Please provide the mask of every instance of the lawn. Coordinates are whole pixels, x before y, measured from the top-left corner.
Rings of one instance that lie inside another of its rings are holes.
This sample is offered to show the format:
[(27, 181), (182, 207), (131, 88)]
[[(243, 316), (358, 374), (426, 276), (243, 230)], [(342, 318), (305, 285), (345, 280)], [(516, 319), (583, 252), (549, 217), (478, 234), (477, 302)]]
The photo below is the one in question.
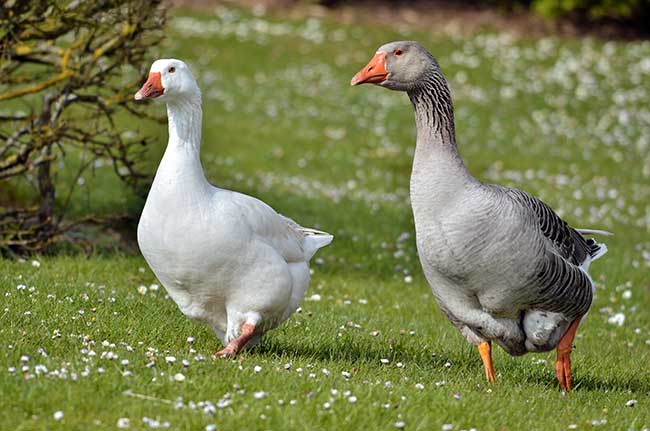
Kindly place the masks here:
[[(203, 13), (175, 11), (170, 21), (166, 41), (152, 57), (178, 57), (190, 63), (204, 94), (203, 165), (211, 182), (260, 197), (284, 215), (335, 234), (335, 242), (318, 253), (311, 287), (299, 313), (266, 336), (262, 345), (234, 360), (215, 360), (211, 356), (221, 345), (208, 329), (183, 317), (137, 253), (103, 252), (93, 256), (59, 255), (0, 261), (0, 430), (82, 430), (167, 428), (180, 430), (293, 429), (521, 430), (590, 429), (638, 430), (650, 428), (650, 90), (650, 42), (605, 42), (589, 39), (529, 39), (488, 31), (468, 36), (366, 25), (358, 26), (317, 19), (288, 20), (221, 7)], [(407, 183), (415, 140), (413, 114), (406, 95), (371, 87), (349, 88), (349, 80), (385, 41), (418, 39), (436, 55), (453, 88), (459, 149), (471, 171), (481, 179), (522, 188), (544, 199), (575, 226), (612, 230), (616, 236), (606, 238), (610, 253), (591, 266), (597, 289), (592, 311), (578, 333), (573, 356), (574, 392), (562, 395), (554, 378), (554, 353), (510, 357), (498, 348), (494, 357), (499, 383), (487, 387), (480, 358), (440, 313), (417, 263)], [(109, 167), (98, 167), (74, 198), (75, 213), (138, 211), (143, 203), (112, 179)], [(165, 126), (129, 121), (125, 128), (141, 128), (158, 137), (148, 159), (152, 175), (166, 144)], [(155, 104), (149, 109), (162, 114), (163, 107)]]

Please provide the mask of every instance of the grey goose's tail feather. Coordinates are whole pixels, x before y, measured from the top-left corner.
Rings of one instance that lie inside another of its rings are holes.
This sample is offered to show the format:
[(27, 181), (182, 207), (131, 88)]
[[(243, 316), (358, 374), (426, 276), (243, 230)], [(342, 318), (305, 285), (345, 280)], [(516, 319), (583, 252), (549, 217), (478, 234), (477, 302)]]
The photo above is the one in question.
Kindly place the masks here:
[(590, 254), (590, 260), (592, 261), (597, 259), (604, 255), (608, 250), (607, 246), (603, 243), (598, 243), (594, 240), (590, 238), (591, 239), (587, 239), (587, 243), (590, 248), (589, 256)]
[(585, 235), (596, 235), (611, 236), (615, 235), (611, 232), (602, 230), (591, 229), (578, 228), (574, 229), (580, 233), (580, 234)]
[[(595, 260), (602, 256), (608, 251), (607, 246), (603, 243), (599, 243), (591, 238), (586, 239), (588, 247), (590, 248), (589, 253), (591, 261)], [(601, 230), (589, 229), (577, 228), (576, 231), (582, 235), (594, 235), (613, 236), (613, 233), (607, 231)]]

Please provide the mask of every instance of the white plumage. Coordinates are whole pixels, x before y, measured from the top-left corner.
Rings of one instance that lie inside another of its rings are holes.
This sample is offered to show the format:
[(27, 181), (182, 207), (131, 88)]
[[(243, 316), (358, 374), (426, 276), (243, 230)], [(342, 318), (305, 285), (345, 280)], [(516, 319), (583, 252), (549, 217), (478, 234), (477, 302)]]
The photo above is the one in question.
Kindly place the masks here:
[(199, 155), (202, 117), (200, 91), (188, 67), (181, 60), (157, 60), (152, 66), (148, 81), (136, 95), (136, 99), (155, 98), (166, 101), (169, 125), (169, 142), (148, 196), (138, 227), (138, 244), (149, 266), (185, 315), (208, 324), (227, 347), (219, 353), (226, 356), (235, 354), (244, 347), (257, 343), (264, 332), (279, 325), (295, 311), (303, 297), (310, 281), (309, 260), (318, 249), (330, 243), (334, 237), (326, 233), (303, 227), (276, 212), (269, 206), (256, 198), (213, 186), (205, 178)]

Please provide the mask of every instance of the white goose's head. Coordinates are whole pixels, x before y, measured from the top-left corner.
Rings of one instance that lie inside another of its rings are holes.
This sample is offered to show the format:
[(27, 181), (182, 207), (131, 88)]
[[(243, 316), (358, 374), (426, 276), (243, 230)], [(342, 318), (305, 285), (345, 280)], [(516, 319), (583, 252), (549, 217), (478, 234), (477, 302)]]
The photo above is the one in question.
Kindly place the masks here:
[(195, 79), (186, 63), (180, 60), (174, 59), (159, 59), (152, 64), (147, 80), (138, 92), (134, 96), (135, 100), (156, 99), (167, 102), (182, 98), (200, 96), (200, 91)]

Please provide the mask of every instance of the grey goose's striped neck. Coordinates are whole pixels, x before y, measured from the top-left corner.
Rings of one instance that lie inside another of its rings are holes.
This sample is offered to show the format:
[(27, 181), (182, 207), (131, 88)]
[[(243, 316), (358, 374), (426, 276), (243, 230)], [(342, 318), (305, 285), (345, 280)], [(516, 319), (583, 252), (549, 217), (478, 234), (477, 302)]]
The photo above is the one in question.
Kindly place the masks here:
[[(433, 193), (432, 188), (443, 187), (449, 190), (460, 187), (465, 184), (476, 181), (468, 171), (458, 152), (456, 142), (452, 99), (450, 90), (447, 82), (435, 60), (431, 59), (431, 68), (425, 76), (407, 92), (415, 111), (417, 138), (412, 177), (412, 192), (419, 188), (429, 194)], [(414, 183), (428, 183), (427, 187), (413, 187)]]
[(418, 133), (425, 132), (431, 138), (440, 136), (442, 145), (456, 148), (454, 119), (453, 112), (453, 107), (450, 90), (446, 80), (438, 67), (430, 72), (407, 93), (413, 105), (415, 113)]

